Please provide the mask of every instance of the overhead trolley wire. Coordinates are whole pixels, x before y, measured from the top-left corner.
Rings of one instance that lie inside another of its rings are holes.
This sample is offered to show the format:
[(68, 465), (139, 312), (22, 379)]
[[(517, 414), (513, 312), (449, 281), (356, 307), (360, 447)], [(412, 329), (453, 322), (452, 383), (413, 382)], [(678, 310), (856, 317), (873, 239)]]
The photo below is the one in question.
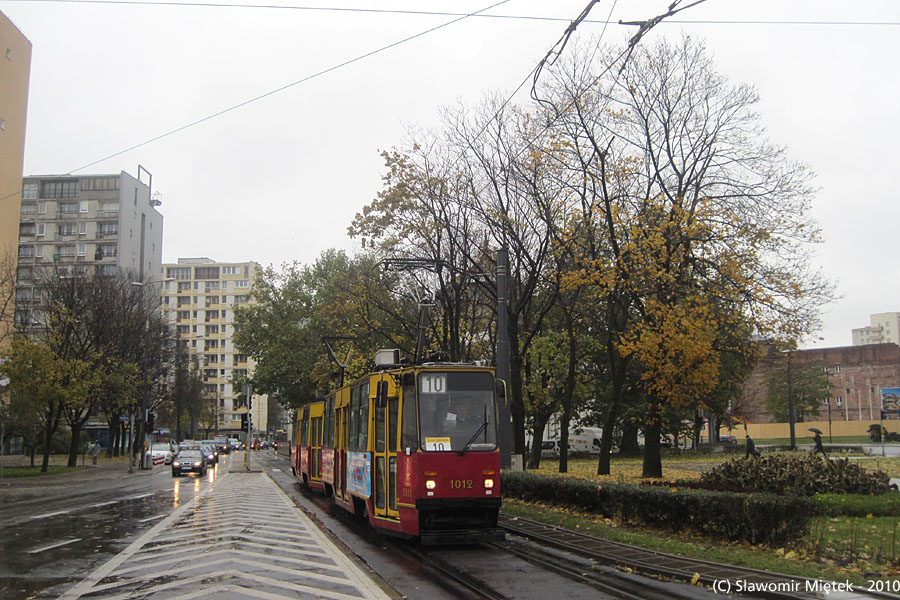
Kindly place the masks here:
[[(113, 5), (124, 6), (131, 5), (138, 6), (259, 9), (357, 13), (409, 15), (420, 16), (468, 17), (490, 19), (525, 20), (552, 22), (569, 22), (567, 18), (529, 15), (462, 13), (449, 11), (363, 8), (330, 6), (312, 6), (277, 4), (259, 4), (212, 2), (195, 2), (187, 0), (0, 0), (11, 3), (40, 3)], [(863, 21), (779, 20), (749, 20), (727, 19), (690, 20), (680, 19), (665, 19), (666, 24), (699, 25), (763, 25), (836, 26), (900, 26), (900, 21)], [(583, 19), (583, 23), (606, 25), (623, 23), (613, 20)]]
[(317, 72), (290, 83), (256, 96), (184, 125), (94, 161), (72, 170), (68, 174), (74, 173), (180, 132), (213, 119), (321, 76), (375, 55), (459, 22), (470, 17), (504, 4), (512, 0), (502, 0), (477, 11), (461, 16), (452, 20), (383, 46)]

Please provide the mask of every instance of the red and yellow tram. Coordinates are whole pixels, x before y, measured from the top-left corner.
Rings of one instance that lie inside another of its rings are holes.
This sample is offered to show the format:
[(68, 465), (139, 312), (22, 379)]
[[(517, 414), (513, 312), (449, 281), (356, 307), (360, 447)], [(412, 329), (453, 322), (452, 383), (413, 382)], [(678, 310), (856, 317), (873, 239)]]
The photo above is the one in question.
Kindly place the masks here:
[(297, 418), (292, 467), (299, 480), (331, 497), (337, 505), (366, 519), (373, 527), (391, 535), (420, 539), (422, 543), (458, 543), (503, 538), (496, 524), (501, 502), (500, 456), (497, 441), (498, 393), (504, 393), (504, 387), (496, 382), (493, 369), (462, 364), (432, 363), (406, 366), (397, 364), (395, 350), (393, 362), (304, 407)]

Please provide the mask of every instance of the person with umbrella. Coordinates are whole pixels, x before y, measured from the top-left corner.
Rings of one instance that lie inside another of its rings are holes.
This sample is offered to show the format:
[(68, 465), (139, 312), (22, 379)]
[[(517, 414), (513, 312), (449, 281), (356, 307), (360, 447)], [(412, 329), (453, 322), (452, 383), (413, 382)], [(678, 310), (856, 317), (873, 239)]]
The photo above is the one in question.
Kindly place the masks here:
[(814, 455), (821, 452), (823, 456), (827, 459), (828, 458), (826, 453), (822, 442), (821, 431), (816, 428), (809, 428), (809, 432), (810, 431), (814, 433), (814, 442), (815, 446), (813, 452)]

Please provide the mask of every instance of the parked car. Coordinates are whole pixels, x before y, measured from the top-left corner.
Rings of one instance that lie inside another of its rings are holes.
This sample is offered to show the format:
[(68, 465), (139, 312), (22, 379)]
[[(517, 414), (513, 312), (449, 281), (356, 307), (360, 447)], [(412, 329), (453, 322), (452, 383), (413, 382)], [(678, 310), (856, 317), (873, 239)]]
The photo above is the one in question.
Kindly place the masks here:
[(208, 466), (204, 453), (198, 449), (185, 449), (180, 451), (172, 460), (172, 476), (176, 477), (186, 472), (194, 472), (198, 473), (202, 476), (206, 474)]
[(201, 444), (201, 449), (204, 453), (206, 457), (207, 461), (209, 465), (217, 464), (218, 460), (218, 450), (217, 445), (213, 442), (205, 442)]
[(148, 454), (153, 458), (161, 456), (164, 458), (164, 463), (167, 465), (171, 464), (173, 457), (173, 453), (170, 444), (166, 442), (160, 443), (151, 443)]
[(736, 444), (737, 440), (735, 436), (728, 435), (724, 435), (719, 438), (720, 442), (725, 443)]
[(241, 448), (241, 443), (239, 439), (235, 438), (228, 438), (228, 442), (232, 450), (240, 450)]

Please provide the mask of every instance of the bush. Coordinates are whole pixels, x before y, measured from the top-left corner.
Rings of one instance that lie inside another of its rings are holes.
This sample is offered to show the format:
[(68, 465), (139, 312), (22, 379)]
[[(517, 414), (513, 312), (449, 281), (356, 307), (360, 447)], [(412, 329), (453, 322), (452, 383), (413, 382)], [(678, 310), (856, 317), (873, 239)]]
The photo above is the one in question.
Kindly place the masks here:
[(818, 493), (833, 493), (875, 495), (883, 494), (890, 489), (890, 477), (882, 471), (867, 471), (854, 462), (847, 459), (827, 459), (804, 453), (772, 454), (758, 458), (752, 457), (735, 459), (721, 464), (701, 476), (701, 486), (710, 489), (745, 492), (749, 491), (808, 496)]
[(692, 529), (713, 537), (759, 543), (779, 544), (804, 534), (815, 511), (814, 505), (809, 499), (793, 496), (781, 497), (770, 494), (742, 494), (704, 490), (686, 491), (677, 488), (623, 484), (597, 484), (581, 479), (545, 476), (524, 472), (503, 473), (504, 495), (528, 501), (544, 502), (574, 508), (603, 516), (665, 528), (675, 531)]
[(869, 496), (842, 494), (817, 494), (811, 498), (816, 506), (818, 514), (826, 516), (838, 517), (842, 516), (849, 517), (865, 517), (869, 515), (876, 517), (893, 517), (900, 516), (900, 499), (896, 493), (877, 496)]

